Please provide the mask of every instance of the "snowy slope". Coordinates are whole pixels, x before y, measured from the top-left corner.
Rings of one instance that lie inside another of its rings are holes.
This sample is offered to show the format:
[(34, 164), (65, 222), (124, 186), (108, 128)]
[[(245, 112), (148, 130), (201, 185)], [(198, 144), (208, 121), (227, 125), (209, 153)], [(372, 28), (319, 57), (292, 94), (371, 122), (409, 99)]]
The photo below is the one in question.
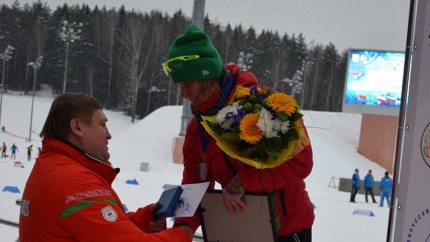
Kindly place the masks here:
[[(326, 112), (304, 111), (304, 118), (313, 145), (314, 157), (314, 169), (306, 181), (311, 199), (315, 206), (316, 219), (313, 229), (314, 241), (322, 242), (347, 241), (359, 241), (378, 242), (386, 240), (389, 210), (373, 204), (365, 204), (363, 195), (357, 195), (358, 204), (349, 203), (349, 194), (328, 186), (332, 177), (350, 177), (355, 168), (360, 168), (362, 178), (368, 169), (372, 169), (375, 179), (379, 180), (386, 170), (357, 153), (361, 115)], [(113, 137), (109, 144), (112, 164), (122, 169), (113, 185), (129, 211), (156, 201), (160, 195), (164, 184), (180, 184), (182, 173), (182, 165), (172, 163), (172, 142), (179, 133), (182, 106), (171, 106), (158, 109), (143, 120), (131, 124), (131, 118), (115, 112), (105, 111), (109, 119), (108, 125)], [(0, 188), (7, 186), (17, 186), (22, 192), (27, 177), (34, 163), (34, 159), (26, 162), (26, 147), (30, 144), (27, 140), (29, 135), (31, 96), (24, 96), (18, 93), (12, 94), (8, 93), (3, 96), (1, 124), (5, 126), (8, 133), (0, 133), (0, 142), (4, 141), (10, 146), (14, 141), (19, 147), (16, 161), (21, 161), (25, 168), (15, 167), (12, 159), (0, 159)], [(35, 99), (33, 123), (32, 144), (36, 147), (41, 147), (38, 133), (42, 127), (52, 101), (51, 92), (39, 92)], [(17, 222), (19, 217), (19, 207), (14, 203), (22, 194), (0, 191), (0, 218)], [(14, 241), (18, 235), (18, 229), (0, 224), (0, 241)], [(375, 215), (374, 217), (352, 214), (355, 209), (371, 210)], [(149, 163), (149, 172), (140, 171), (141, 162)], [(136, 179), (140, 185), (126, 184), (127, 179)]]

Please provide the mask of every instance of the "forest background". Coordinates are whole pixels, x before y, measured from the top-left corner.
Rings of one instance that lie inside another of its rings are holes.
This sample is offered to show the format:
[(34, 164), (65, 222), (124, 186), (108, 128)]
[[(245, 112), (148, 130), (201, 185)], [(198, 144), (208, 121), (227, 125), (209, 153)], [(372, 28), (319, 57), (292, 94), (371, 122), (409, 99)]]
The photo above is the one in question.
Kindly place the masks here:
[[(118, 9), (95, 6), (92, 10), (88, 5), (63, 5), (51, 10), (47, 4), (40, 1), (22, 5), (17, 0), (11, 5), (1, 4), (0, 9), (0, 50), (6, 50), (8, 45), (15, 47), (9, 60), (3, 59), (1, 74), (5, 89), (24, 91), (25, 95), (32, 93), (33, 85), (37, 90), (40, 84), (47, 84), (52, 87), (53, 93), (62, 93), (67, 79), (67, 91), (87, 93), (99, 99), (105, 108), (110, 110), (123, 111), (131, 116), (131, 120), (140, 119), (162, 106), (182, 104), (178, 88), (170, 83), (160, 64), (166, 61), (168, 48), (177, 35), (181, 34), (192, 21), (179, 10), (170, 16), (157, 10), (146, 12), (127, 10), (123, 6)], [(343, 50), (340, 54), (333, 42), (326, 45), (307, 41), (302, 33), (280, 34), (276, 31), (264, 30), (257, 34), (254, 28), (243, 29), (241, 25), (231, 26), (223, 26), (212, 21), (206, 16), (204, 22), (204, 30), (211, 38), (225, 63), (239, 63), (256, 74), (261, 84), (292, 94), (303, 109), (322, 111), (341, 111), (342, 105), (348, 50)], [(37, 73), (29, 63), (35, 63), (38, 58), (42, 61)], [(70, 34), (72, 26), (76, 38), (60, 38), (63, 33)]]

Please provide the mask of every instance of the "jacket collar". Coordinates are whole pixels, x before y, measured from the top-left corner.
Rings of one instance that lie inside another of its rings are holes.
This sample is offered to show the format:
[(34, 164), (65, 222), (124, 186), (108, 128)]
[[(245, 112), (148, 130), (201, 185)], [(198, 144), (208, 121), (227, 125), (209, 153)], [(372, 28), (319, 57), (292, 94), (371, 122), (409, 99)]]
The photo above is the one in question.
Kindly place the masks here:
[(89, 154), (68, 142), (53, 138), (48, 137), (44, 137), (42, 141), (43, 146), (42, 153), (48, 152), (59, 153), (66, 156), (75, 161), (81, 165), (103, 177), (111, 185), (120, 170), (119, 168), (113, 168), (109, 161), (105, 162), (99, 160), (93, 157)]

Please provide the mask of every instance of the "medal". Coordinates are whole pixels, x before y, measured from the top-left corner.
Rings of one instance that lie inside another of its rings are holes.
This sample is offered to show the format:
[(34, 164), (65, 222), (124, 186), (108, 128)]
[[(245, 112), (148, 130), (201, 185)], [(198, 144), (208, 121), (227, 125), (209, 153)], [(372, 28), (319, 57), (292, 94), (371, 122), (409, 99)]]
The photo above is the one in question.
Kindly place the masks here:
[(203, 137), (201, 125), (199, 125), (198, 128), (199, 137), (203, 154), (202, 161), (199, 165), (198, 170), (198, 174), (201, 181), (206, 181), (208, 172), (208, 167), (206, 163), (204, 161), (205, 153), (212, 138), (210, 135), (206, 134), (207, 135), (205, 138)]

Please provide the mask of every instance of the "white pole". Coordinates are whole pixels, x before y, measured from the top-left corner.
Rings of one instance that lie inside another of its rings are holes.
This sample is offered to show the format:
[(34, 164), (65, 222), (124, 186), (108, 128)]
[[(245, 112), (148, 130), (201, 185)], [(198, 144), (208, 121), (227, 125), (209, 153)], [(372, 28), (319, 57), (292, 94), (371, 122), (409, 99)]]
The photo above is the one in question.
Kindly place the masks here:
[(35, 93), (37, 77), (37, 69), (35, 65), (34, 68), (34, 73), (33, 90), (32, 102), (31, 109), (30, 123), (29, 134), (29, 142), (31, 143), (32, 124), (33, 117), (33, 113), (34, 103)]

